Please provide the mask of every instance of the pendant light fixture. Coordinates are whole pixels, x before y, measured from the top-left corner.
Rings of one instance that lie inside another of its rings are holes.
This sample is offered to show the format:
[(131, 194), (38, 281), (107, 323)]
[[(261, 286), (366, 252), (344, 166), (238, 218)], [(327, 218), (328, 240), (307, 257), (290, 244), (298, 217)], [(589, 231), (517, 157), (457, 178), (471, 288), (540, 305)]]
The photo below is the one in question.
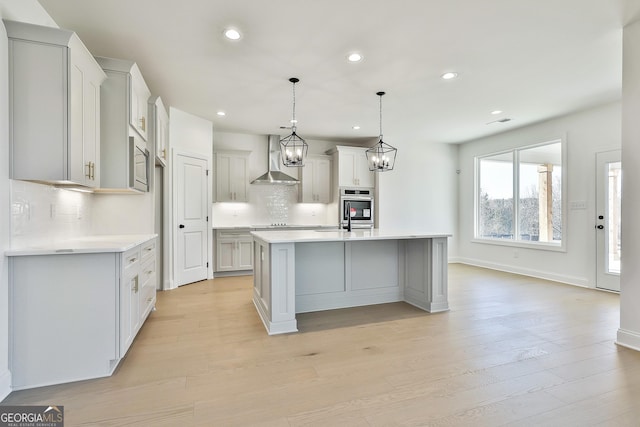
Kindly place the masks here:
[(296, 124), (297, 124), (295, 113), (295, 84), (299, 82), (299, 78), (290, 78), (289, 80), (293, 86), (293, 113), (291, 123), (292, 132), (289, 136), (285, 137), (280, 140), (281, 156), (283, 164), (289, 167), (304, 167), (304, 159), (307, 157), (308, 145), (303, 138), (299, 137), (296, 133), (297, 128)]
[(381, 91), (376, 93), (380, 99), (380, 130), (379, 141), (373, 146), (366, 151), (366, 155), (370, 171), (379, 172), (383, 172), (393, 170), (397, 151), (397, 149), (388, 144), (383, 142), (382, 125), (382, 97), (386, 93)]

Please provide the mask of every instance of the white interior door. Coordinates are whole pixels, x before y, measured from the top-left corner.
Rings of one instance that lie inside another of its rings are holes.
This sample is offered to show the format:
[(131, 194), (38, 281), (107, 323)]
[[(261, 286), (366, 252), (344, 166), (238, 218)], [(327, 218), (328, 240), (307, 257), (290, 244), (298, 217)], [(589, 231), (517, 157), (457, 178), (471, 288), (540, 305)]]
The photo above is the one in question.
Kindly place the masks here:
[(178, 286), (207, 279), (208, 241), (208, 223), (207, 172), (208, 164), (207, 159), (178, 154), (175, 163), (177, 216), (176, 217), (177, 229), (176, 278)]
[(620, 150), (596, 153), (597, 179), (596, 200), (596, 218), (597, 268), (596, 287), (609, 290), (620, 291), (620, 271), (621, 265), (620, 260), (621, 250), (620, 246), (621, 228), (621, 189), (622, 181), (621, 154)]

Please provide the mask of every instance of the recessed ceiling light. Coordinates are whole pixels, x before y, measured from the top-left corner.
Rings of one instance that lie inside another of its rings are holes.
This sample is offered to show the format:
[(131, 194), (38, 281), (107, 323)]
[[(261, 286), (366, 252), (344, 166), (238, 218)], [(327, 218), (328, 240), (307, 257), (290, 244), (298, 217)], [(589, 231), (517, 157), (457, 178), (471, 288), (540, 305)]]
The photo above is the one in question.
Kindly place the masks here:
[(217, 114), (219, 116), (224, 116), (227, 114), (223, 111), (218, 111)]
[(500, 110), (495, 110), (490, 113), (493, 115), (497, 115), (502, 113), (504, 111)]
[(351, 62), (360, 62), (363, 58), (361, 54), (356, 52), (355, 52), (348, 55), (348, 61)]
[(354, 130), (359, 130), (360, 128), (360, 126), (359, 125), (355, 125), (351, 128)]
[(229, 28), (224, 31), (224, 33), (225, 37), (230, 40), (238, 40), (242, 37), (239, 31), (233, 28)]
[(458, 75), (458, 73), (454, 72), (447, 72), (443, 74), (442, 73), (441, 78), (447, 80), (456, 78)]

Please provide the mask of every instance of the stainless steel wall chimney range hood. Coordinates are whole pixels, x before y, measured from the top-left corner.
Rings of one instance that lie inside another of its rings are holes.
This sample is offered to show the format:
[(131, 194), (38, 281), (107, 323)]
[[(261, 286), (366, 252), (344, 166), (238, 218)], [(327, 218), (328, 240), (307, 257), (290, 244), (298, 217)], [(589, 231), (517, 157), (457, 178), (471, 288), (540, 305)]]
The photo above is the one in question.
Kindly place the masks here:
[(281, 163), (280, 140), (279, 135), (268, 135), (267, 172), (251, 182), (251, 184), (261, 184), (284, 185), (294, 185), (298, 183), (298, 180), (286, 174), (281, 171), (282, 161)]

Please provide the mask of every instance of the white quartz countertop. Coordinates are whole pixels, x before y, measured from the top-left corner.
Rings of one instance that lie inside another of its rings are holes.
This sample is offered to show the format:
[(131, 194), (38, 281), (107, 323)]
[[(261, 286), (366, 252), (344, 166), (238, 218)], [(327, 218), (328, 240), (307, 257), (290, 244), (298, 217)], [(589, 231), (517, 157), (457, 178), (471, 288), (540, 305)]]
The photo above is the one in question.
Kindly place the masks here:
[(254, 224), (250, 225), (228, 226), (213, 226), (212, 228), (215, 230), (247, 230), (251, 231), (258, 230), (293, 230), (316, 229), (322, 228), (333, 229), (337, 229), (338, 227), (336, 224), (332, 225), (320, 225), (316, 224), (308, 225), (282, 224)]
[(349, 233), (345, 230), (282, 230), (252, 231), (251, 234), (255, 237), (267, 243), (288, 243), (311, 242), (350, 241), (385, 240), (394, 240), (417, 239), (449, 237), (452, 234), (444, 233), (420, 232), (410, 232), (396, 231), (384, 229), (355, 229)]
[(144, 235), (97, 235), (80, 237), (76, 238), (45, 241), (19, 247), (13, 247), (9, 250), (4, 252), (6, 256), (50, 255), (61, 254), (92, 253), (117, 252), (123, 252), (157, 237), (157, 234), (146, 234)]

